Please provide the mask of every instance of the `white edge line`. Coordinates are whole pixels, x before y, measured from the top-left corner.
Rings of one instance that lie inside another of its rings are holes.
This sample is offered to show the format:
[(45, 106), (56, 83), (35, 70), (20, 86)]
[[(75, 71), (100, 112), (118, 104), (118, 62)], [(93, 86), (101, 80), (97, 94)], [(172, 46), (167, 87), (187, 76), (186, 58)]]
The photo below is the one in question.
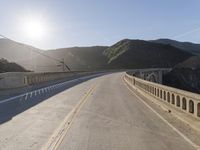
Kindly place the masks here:
[(22, 97), (33, 92), (37, 91), (38, 90), (45, 89), (52, 86), (59, 86), (63, 84), (66, 84), (71, 82), (75, 82), (81, 79), (82, 80), (97, 76), (106, 74), (108, 73), (98, 73), (100, 74), (96, 74), (82, 77), (78, 78), (63, 82), (52, 85), (45, 87), (34, 90), (29, 92), (25, 93), (12, 97), (2, 100), (0, 100), (0, 104), (8, 102), (14, 100), (14, 99)]
[[(134, 90), (131, 90), (127, 85), (127, 87), (131, 92), (133, 94), (144, 104), (153, 112), (163, 121), (169, 126), (176, 132), (184, 139), (191, 145), (198, 150), (200, 150), (200, 146), (191, 141), (189, 138), (182, 133), (176, 128), (165, 119), (158, 113), (149, 105), (141, 98), (132, 91)], [(132, 88), (132, 85), (126, 81), (125, 77), (124, 80), (124, 81), (130, 85)]]

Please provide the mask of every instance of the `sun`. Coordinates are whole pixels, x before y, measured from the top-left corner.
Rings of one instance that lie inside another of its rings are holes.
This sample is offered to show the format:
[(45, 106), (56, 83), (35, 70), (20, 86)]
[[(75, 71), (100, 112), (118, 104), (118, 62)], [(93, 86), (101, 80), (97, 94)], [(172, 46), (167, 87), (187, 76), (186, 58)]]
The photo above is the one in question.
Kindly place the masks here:
[(40, 20), (34, 19), (28, 19), (30, 20), (26, 20), (23, 24), (23, 30), (27, 37), (28, 36), (30, 38), (35, 39), (39, 39), (43, 38), (46, 34), (47, 31), (46, 30), (47, 26), (46, 28), (45, 23)]

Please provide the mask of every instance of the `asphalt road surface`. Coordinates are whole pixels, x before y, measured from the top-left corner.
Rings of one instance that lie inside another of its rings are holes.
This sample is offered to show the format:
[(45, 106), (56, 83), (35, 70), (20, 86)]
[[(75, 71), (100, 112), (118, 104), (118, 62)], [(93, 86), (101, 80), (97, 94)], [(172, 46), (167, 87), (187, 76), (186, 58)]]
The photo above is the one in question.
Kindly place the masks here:
[(0, 125), (0, 149), (18, 149), (22, 150), (35, 149), (49, 149), (54, 148), (64, 150), (169, 150), (192, 150), (195, 148), (191, 145), (177, 133), (167, 124), (161, 119), (139, 99), (134, 94), (130, 92), (121, 78), (124, 73), (114, 73), (99, 77), (75, 82), (70, 84), (66, 90), (47, 99), (18, 114), (8, 121)]

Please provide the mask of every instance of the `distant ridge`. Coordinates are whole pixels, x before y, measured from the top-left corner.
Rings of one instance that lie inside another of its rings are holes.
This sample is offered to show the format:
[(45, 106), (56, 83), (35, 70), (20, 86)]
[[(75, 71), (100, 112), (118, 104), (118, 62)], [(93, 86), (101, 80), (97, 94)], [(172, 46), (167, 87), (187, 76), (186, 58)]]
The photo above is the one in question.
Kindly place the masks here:
[[(4, 39), (0, 39), (0, 50), (1, 58), (5, 58), (9, 61), (14, 62), (24, 67), (25, 69), (30, 70), (37, 72), (51, 72), (64, 71), (60, 62), (64, 59), (65, 63), (69, 66), (71, 70), (94, 70), (117, 69), (132, 69), (136, 68), (167, 67), (172, 67), (181, 62), (194, 55), (192, 53), (187, 51), (173, 46), (168, 44), (162, 44), (155, 42), (150, 41), (138, 40), (125, 39), (120, 41), (109, 47), (105, 46), (78, 47), (66, 48), (61, 48), (52, 50), (48, 50), (44, 51), (22, 43), (18, 44), (9, 40)], [(50, 57), (45, 57), (44, 55), (48, 56)], [(66, 68), (65, 71), (69, 71)]]
[(156, 40), (151, 40), (150, 42), (158, 43), (163, 44), (168, 44), (172, 46), (176, 47), (183, 50), (196, 55), (200, 55), (200, 44), (198, 44), (190, 42), (180, 42), (175, 40), (167, 39), (158, 39)]
[(156, 68), (163, 67), (172, 67), (178, 63), (183, 61), (193, 55), (189, 53), (177, 48), (170, 45), (161, 44), (157, 43), (154, 43), (142, 40), (135, 40), (125, 39), (118, 42), (104, 51), (104, 54), (108, 59), (109, 66), (113, 68), (128, 68), (126, 69), (135, 68), (151, 68), (158, 67)]
[(61, 59), (65, 58), (64, 59), (66, 64), (67, 63), (73, 70), (98, 70), (106, 68), (107, 62), (107, 58), (103, 55), (103, 51), (109, 47), (105, 46), (92, 46), (90, 47), (80, 47), (64, 48), (53, 50), (51, 50), (45, 51), (45, 54)]

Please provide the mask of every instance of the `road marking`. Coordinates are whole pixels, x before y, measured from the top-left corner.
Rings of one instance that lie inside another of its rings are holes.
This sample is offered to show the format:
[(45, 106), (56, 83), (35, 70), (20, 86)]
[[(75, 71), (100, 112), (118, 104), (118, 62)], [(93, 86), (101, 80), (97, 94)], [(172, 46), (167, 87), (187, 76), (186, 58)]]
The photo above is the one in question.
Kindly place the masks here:
[[(62, 85), (69, 84), (72, 82), (76, 82), (81, 80), (85, 80), (90, 78), (97, 77), (102, 75), (106, 75), (108, 73), (99, 73), (97, 74), (89, 75), (77, 78), (70, 80), (65, 81), (61, 83), (57, 83), (53, 85), (51, 86), (53, 86), (55, 90), (62, 84)], [(28, 91), (30, 92), (25, 93), (15, 96), (2, 100), (0, 100), (0, 104), (16, 100), (16, 99), (21, 97), (27, 94), (29, 94), (35, 91), (35, 90), (32, 91)], [(37, 89), (36, 90), (41, 90), (42, 93), (45, 93), (46, 92), (46, 88), (49, 86)]]
[(128, 85), (133, 86), (129, 83), (128, 83), (124, 77), (124, 75), (122, 78), (123, 82), (130, 92), (135, 96), (144, 104), (153, 112), (163, 121), (169, 126), (176, 132), (184, 139), (192, 146), (196, 149), (199, 150), (200, 150), (200, 146), (191, 141), (188, 137), (181, 132), (170, 123), (157, 112), (148, 104), (141, 98), (132, 91), (134, 90), (131, 90), (127, 84), (130, 84)]
[(58, 149), (58, 148), (61, 144), (64, 139), (65, 135), (66, 137), (67, 132), (70, 128), (76, 117), (88, 99), (91, 94), (93, 93), (97, 86), (97, 84), (96, 84), (90, 88), (87, 92), (76, 105), (68, 114), (58, 128), (57, 128), (48, 141), (42, 148), (42, 150), (54, 150)]

